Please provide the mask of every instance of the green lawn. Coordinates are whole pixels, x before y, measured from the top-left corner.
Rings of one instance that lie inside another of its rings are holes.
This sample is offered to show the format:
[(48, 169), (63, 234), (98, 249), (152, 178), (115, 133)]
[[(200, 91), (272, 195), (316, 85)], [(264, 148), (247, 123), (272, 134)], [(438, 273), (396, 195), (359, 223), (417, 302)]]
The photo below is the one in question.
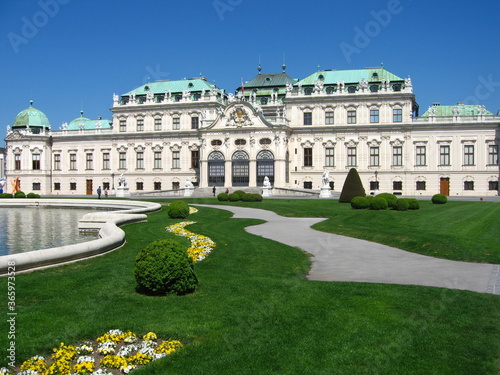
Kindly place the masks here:
[[(138, 374), (428, 374), (499, 374), (499, 297), (471, 292), (424, 287), (374, 284), (317, 282), (304, 279), (309, 266), (308, 256), (299, 250), (246, 233), (244, 227), (259, 222), (251, 219), (230, 219), (230, 212), (201, 207), (199, 212), (188, 219), (198, 222), (185, 229), (211, 237), (218, 245), (209, 257), (196, 265), (195, 271), (200, 281), (198, 290), (193, 294), (181, 297), (148, 297), (136, 293), (132, 271), (135, 256), (142, 247), (157, 238), (178, 238), (165, 231), (165, 226), (180, 221), (169, 219), (164, 211), (148, 215), (148, 222), (125, 226), (127, 245), (104, 256), (52, 269), (16, 275), (17, 316), (16, 345), (18, 362), (35, 354), (47, 354), (62, 341), (68, 344), (95, 337), (113, 328), (143, 333), (153, 331), (163, 338), (179, 339), (188, 345), (177, 353), (134, 372)], [(415, 227), (424, 221), (425, 212), (440, 217), (446, 209), (450, 213), (467, 212), (482, 218), (485, 213), (476, 213), (476, 207), (467, 203), (455, 203), (437, 208), (429, 204), (417, 212), (358, 212), (332, 201), (306, 200), (268, 200), (258, 207), (273, 209), (282, 214), (329, 217), (325, 230), (337, 230), (334, 226), (362, 226), (372, 232), (385, 226), (370, 227), (369, 221), (398, 222), (396, 233), (403, 225), (401, 220), (407, 220)], [(0, 348), (8, 348), (7, 334), (1, 334)], [(1, 295), (7, 296), (5, 278), (0, 280)], [(6, 298), (2, 298), (0, 306), (5, 313)], [(5, 317), (0, 326), (5, 333), (7, 326)], [(366, 215), (363, 220), (355, 219), (356, 214)], [(412, 215), (413, 219), (402, 219), (404, 215)], [(1, 365), (8, 361), (3, 355)], [(469, 251), (470, 256), (480, 252)]]

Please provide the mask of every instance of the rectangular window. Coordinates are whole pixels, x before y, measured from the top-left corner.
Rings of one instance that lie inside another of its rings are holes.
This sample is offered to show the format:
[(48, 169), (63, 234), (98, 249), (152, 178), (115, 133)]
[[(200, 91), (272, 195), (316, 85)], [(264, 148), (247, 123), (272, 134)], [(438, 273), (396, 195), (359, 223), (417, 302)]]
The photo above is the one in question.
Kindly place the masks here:
[(32, 185), (32, 189), (33, 191), (37, 191), (41, 190), (41, 183), (37, 182), (33, 182)]
[(91, 153), (86, 153), (86, 170), (93, 170), (93, 154)]
[(426, 182), (424, 181), (417, 181), (416, 184), (416, 190), (426, 190)]
[(311, 166), (313, 165), (312, 148), (304, 148), (304, 166)]
[(312, 125), (312, 112), (304, 112), (303, 123), (303, 125)]
[(199, 151), (197, 150), (193, 151), (191, 151), (191, 168), (193, 168), (194, 169), (199, 167)]
[(61, 168), (61, 155), (59, 154), (54, 154), (54, 170), (60, 170)]
[(138, 151), (136, 155), (136, 169), (144, 169), (144, 152), (140, 151)]
[(199, 117), (195, 116), (194, 116), (192, 117), (191, 118), (191, 129), (198, 129), (199, 127)]
[(370, 110), (370, 123), (379, 123), (379, 110)]
[(172, 168), (175, 169), (180, 169), (180, 151), (173, 151), (172, 154)]
[(173, 181), (172, 184), (172, 189), (175, 190), (179, 190), (180, 188), (180, 183), (177, 181)]
[(370, 147), (370, 166), (379, 166), (379, 147)]
[(61, 183), (59, 182), (55, 182), (54, 185), (54, 190), (57, 191), (61, 190)]
[(110, 153), (106, 153), (108, 152), (104, 153), (103, 154), (103, 165), (102, 169), (105, 170), (109, 170), (110, 168)]
[(143, 182), (136, 182), (136, 190), (143, 190)]
[(154, 154), (154, 169), (161, 169), (162, 167), (162, 153), (158, 151), (155, 151)]
[(334, 159), (334, 148), (326, 148), (325, 151), (325, 166), (329, 167), (333, 167), (335, 166)]
[(402, 109), (393, 109), (393, 122), (402, 122)]
[(154, 130), (157, 131), (161, 131), (162, 129), (162, 119), (160, 118), (155, 118), (154, 121)]
[(402, 181), (393, 181), (393, 190), (402, 190)]
[(464, 190), (474, 190), (474, 181), (464, 181)]
[(498, 165), (498, 156), (499, 146), (497, 145), (489, 145), (489, 149), (488, 162), (489, 165)]
[(475, 165), (474, 160), (474, 145), (464, 145), (464, 165), (466, 166), (470, 166)]
[(32, 157), (32, 169), (35, 170), (40, 170), (40, 154), (33, 154)]
[(20, 170), (21, 168), (21, 155), (19, 154), (15, 154), (14, 157), (14, 169), (16, 170)]
[(154, 184), (154, 190), (161, 190), (161, 182), (155, 181)]
[(450, 164), (450, 146), (448, 145), (444, 145), (440, 146), (440, 165), (443, 166), (449, 166)]
[(326, 125), (330, 125), (334, 124), (334, 112), (332, 111), (327, 111), (329, 112), (325, 112), (325, 123)]
[(370, 181), (370, 190), (379, 190), (379, 182), (377, 181)]
[(426, 146), (417, 146), (416, 149), (416, 165), (419, 166), (426, 166)]
[(144, 119), (139, 119), (141, 118), (137, 119), (137, 131), (140, 132), (144, 131)]
[(120, 120), (119, 121), (119, 131), (122, 132), (126, 132), (126, 120), (122, 119)]
[(127, 168), (126, 159), (126, 152), (119, 152), (119, 169), (125, 169)]
[(357, 151), (356, 147), (348, 147), (347, 150), (347, 166), (352, 167), (358, 166), (357, 165), (357, 156), (356, 151)]
[(173, 120), (173, 130), (179, 130), (180, 128), (180, 118), (178, 117), (174, 117)]
[(77, 168), (77, 155), (73, 153), (69, 155), (70, 157), (70, 162), (69, 169), (72, 170), (76, 170)]
[(393, 149), (393, 166), (402, 166), (402, 146), (394, 146)]
[(77, 186), (76, 182), (70, 182), (70, 189), (71, 191), (75, 191), (77, 190)]
[(312, 181), (304, 181), (303, 186), (304, 189), (312, 189)]
[(499, 185), (498, 181), (490, 181), (489, 180), (488, 185), (490, 191), (493, 190), (498, 190), (499, 186)]
[(108, 182), (103, 182), (103, 191), (109, 191), (110, 189), (110, 183)]
[(356, 118), (356, 111), (354, 110), (350, 110), (348, 111), (347, 112), (347, 123), (350, 124), (356, 124), (357, 119)]

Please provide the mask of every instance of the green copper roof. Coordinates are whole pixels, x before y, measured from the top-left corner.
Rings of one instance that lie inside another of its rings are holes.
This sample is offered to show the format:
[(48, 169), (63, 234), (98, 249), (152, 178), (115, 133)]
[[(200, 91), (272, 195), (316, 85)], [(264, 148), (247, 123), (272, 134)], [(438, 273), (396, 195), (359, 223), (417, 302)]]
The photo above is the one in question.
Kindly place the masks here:
[(181, 93), (186, 90), (188, 90), (192, 92), (201, 91), (204, 89), (207, 91), (216, 86), (209, 83), (203, 78), (194, 78), (192, 79), (186, 79), (174, 81), (162, 81), (150, 82), (143, 85), (135, 89), (123, 94), (123, 96), (128, 96), (135, 93), (137, 95), (145, 95), (149, 92), (153, 92), (155, 94), (163, 94), (169, 91), (172, 93)]
[[(430, 115), (429, 111), (432, 109), (434, 112), (434, 116), (438, 117), (465, 116), (478, 116), (479, 110), (483, 108), (482, 106), (474, 105), (457, 104), (457, 105), (446, 106), (440, 105), (434, 105), (427, 110), (421, 117), (429, 117)], [(493, 113), (489, 111), (484, 108), (484, 115), (493, 115)]]
[(274, 74), (260, 74), (244, 84), (245, 90), (248, 88), (264, 88), (269, 87), (284, 86), (289, 83), (293, 84), (297, 82), (297, 81), (289, 76), (285, 73), (278, 73)]
[(371, 68), (349, 70), (325, 70), (314, 73), (300, 81), (302, 85), (314, 85), (318, 80), (323, 81), (323, 85), (335, 84), (339, 81), (344, 81), (345, 84), (358, 83), (363, 79), (370, 83), (371, 82), (380, 82), (385, 79), (392, 82), (397, 81), (404, 81), (404, 79), (388, 71), (381, 67)]
[(81, 130), (79, 129), (92, 130), (97, 128), (106, 129), (111, 128), (111, 121), (106, 119), (91, 120), (87, 118), (83, 117), (83, 110), (81, 116), (75, 119), (68, 124), (67, 130)]
[(50, 124), (48, 119), (46, 115), (41, 111), (33, 107), (33, 101), (30, 101), (30, 107), (20, 112), (16, 117), (12, 129), (20, 128), (33, 127), (50, 128)]

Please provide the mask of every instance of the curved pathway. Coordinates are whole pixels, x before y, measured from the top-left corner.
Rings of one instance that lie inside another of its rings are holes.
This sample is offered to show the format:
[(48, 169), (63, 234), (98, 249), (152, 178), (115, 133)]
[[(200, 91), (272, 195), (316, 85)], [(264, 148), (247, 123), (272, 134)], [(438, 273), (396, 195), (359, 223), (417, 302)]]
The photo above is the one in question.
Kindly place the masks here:
[(430, 286), (471, 291), (485, 293), (500, 294), (500, 265), (452, 261), (430, 257), (367, 241), (314, 230), (311, 225), (327, 219), (319, 218), (291, 218), (280, 216), (273, 212), (261, 209), (246, 208), (233, 206), (198, 205), (226, 210), (234, 213), (234, 218), (249, 218), (265, 220), (265, 223), (245, 228), (248, 232), (257, 235), (299, 248), (313, 255), (311, 269), (307, 278), (311, 280), (382, 283)]

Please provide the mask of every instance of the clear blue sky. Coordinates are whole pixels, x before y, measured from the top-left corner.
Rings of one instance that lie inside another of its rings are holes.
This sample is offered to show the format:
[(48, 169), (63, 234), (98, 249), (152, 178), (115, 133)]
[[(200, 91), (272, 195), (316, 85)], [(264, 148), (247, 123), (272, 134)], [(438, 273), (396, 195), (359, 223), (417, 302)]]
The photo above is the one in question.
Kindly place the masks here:
[(500, 108), (500, 59), (498, 18), (500, 14), (499, 0), (458, 1), (398, 0), (351, 1), (317, 0), (300, 1), (250, 0), (137, 0), (1, 0), (0, 7), (0, 145), (4, 144), (6, 128), (20, 111), (28, 107), (32, 98), (35, 107), (46, 113), (54, 130), (79, 116), (81, 108), (89, 118), (111, 118), (112, 93), (122, 94), (145, 83), (148, 76), (152, 80), (167, 79), (174, 80), (202, 75), (228, 92), (233, 92), (243, 79), (249, 80), (256, 75), (259, 59), (265, 73), (281, 72), (281, 65), (285, 59), (288, 74), (294, 78), (303, 78), (319, 69), (356, 69), (384, 64), (386, 69), (404, 78), (411, 76), (421, 115), (434, 102), (451, 105), (460, 101), (477, 102), (496, 114)]

